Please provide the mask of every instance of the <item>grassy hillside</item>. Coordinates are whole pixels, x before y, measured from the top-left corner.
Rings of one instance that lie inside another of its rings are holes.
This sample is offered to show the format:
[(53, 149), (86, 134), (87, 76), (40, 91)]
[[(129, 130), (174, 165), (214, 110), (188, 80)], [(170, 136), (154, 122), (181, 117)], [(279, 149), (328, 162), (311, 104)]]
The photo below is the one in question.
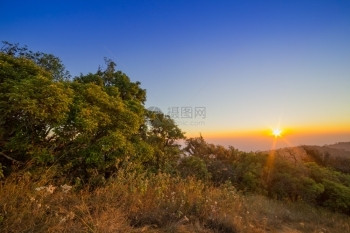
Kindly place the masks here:
[(91, 191), (88, 186), (78, 190), (75, 186), (70, 189), (54, 181), (49, 173), (36, 175), (47, 178), (39, 178), (28, 172), (14, 174), (0, 185), (0, 232), (128, 232), (201, 232), (205, 233), (214, 232), (337, 232), (341, 233), (350, 231), (350, 217), (323, 209), (314, 207), (302, 202), (293, 203), (273, 200), (260, 195), (243, 195), (228, 183), (217, 187), (212, 186), (190, 177), (184, 179), (161, 173), (152, 175), (141, 174), (137, 175), (129, 170), (120, 170), (116, 177), (105, 186)]

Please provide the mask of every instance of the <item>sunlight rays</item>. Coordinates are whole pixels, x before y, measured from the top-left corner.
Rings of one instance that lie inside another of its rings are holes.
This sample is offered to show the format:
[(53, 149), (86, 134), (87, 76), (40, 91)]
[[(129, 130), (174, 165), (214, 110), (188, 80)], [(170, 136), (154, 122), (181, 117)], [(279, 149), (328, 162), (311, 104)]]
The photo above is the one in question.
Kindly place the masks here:
[(281, 137), (282, 133), (282, 130), (278, 128), (276, 128), (272, 130), (272, 134), (275, 138), (280, 137)]

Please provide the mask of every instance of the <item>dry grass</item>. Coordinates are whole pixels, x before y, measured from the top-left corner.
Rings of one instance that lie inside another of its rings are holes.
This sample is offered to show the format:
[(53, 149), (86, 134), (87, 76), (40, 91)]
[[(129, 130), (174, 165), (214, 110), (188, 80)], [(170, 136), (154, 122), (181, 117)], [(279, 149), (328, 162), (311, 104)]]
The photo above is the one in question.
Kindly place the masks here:
[(35, 189), (41, 186), (49, 187), (51, 178), (46, 178), (34, 181), (30, 175), (13, 176), (6, 179), (0, 186), (0, 232), (147, 232), (177, 232), (181, 233), (192, 232), (204, 233), (219, 232), (350, 232), (350, 217), (311, 207), (301, 203), (291, 204), (270, 200), (260, 196), (243, 196), (237, 193), (233, 187), (228, 184), (218, 188), (207, 185), (192, 178), (185, 179), (175, 178), (165, 174), (150, 175), (142, 174), (137, 175), (133, 172), (121, 170), (115, 178), (103, 188), (99, 188), (92, 191), (85, 190), (65, 192), (59, 185), (55, 184), (56, 188), (37, 190)]
[(324, 209), (311, 206), (304, 203), (288, 203), (269, 199), (262, 196), (246, 196), (245, 201), (251, 219), (260, 219), (260, 223), (259, 227), (266, 231), (287, 232), (312, 232), (316, 233), (339, 232), (339, 233), (350, 232), (350, 217), (345, 215), (334, 213)]

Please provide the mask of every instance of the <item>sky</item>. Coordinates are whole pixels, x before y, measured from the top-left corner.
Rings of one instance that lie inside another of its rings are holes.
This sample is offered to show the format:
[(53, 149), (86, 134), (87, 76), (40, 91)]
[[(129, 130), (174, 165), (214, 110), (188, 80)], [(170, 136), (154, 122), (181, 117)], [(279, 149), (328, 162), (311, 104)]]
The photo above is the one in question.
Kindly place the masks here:
[(306, 144), (321, 145), (350, 140), (350, 1), (323, 0), (259, 1), (248, 0), (234, 1), (151, 0), (79, 1), (34, 1), (0, 0), (0, 40), (27, 45), (31, 50), (51, 53), (59, 57), (73, 76), (95, 72), (99, 66), (104, 67), (104, 56), (117, 62), (117, 68), (123, 71), (134, 81), (139, 81), (147, 91), (146, 108), (158, 108), (165, 113), (171, 115), (187, 136), (202, 136), (210, 142), (233, 146), (242, 150), (268, 150), (275, 139), (270, 133), (273, 128), (281, 128), (282, 134), (277, 143), (278, 147)]

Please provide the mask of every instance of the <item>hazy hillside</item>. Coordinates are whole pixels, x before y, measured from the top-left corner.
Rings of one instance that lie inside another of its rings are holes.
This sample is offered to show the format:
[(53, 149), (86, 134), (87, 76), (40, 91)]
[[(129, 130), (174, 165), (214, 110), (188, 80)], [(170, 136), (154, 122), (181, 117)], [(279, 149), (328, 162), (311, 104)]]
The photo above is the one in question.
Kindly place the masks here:
[[(345, 151), (350, 152), (350, 142), (340, 142), (335, 144), (323, 146), (327, 148), (332, 148), (336, 149), (340, 151), (344, 150)], [(350, 155), (350, 153), (347, 153), (347, 155)]]
[(345, 142), (341, 143), (338, 143), (330, 145), (320, 146), (303, 146), (304, 148), (311, 149), (318, 151), (321, 154), (325, 156), (328, 156), (333, 158), (337, 157), (342, 158), (350, 158), (350, 142)]
[[(292, 147), (288, 147), (275, 150), (275, 154), (289, 161), (294, 162), (315, 162), (320, 165), (332, 167), (340, 171), (350, 173), (350, 142), (341, 142), (336, 144), (320, 146), (311, 145), (307, 145)], [(264, 152), (266, 153), (272, 153), (271, 152)]]

